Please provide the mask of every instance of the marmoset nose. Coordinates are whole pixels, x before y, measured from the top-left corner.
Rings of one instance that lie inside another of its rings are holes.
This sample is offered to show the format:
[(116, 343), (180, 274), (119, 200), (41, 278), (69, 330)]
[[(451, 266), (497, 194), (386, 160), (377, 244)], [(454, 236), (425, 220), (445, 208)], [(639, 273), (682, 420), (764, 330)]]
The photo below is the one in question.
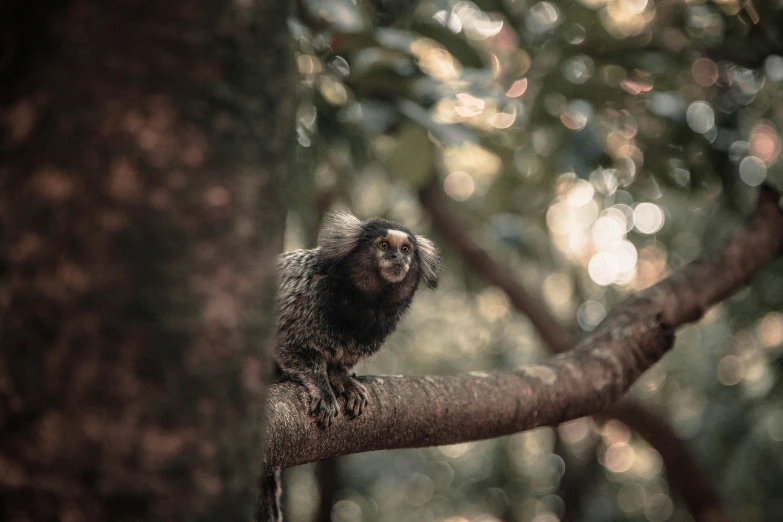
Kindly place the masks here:
[(390, 252), (389, 254), (389, 258), (393, 260), (396, 260), (400, 258), (401, 257), (399, 253), (397, 252)]

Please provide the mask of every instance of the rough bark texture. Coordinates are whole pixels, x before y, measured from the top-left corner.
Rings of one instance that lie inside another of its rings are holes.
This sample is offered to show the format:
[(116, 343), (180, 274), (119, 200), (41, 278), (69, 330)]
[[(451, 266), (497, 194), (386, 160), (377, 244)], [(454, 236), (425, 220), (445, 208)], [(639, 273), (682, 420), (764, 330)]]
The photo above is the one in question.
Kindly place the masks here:
[(342, 416), (327, 431), (320, 430), (305, 412), (303, 391), (297, 385), (287, 383), (271, 386), (268, 416), (269, 437), (265, 453), (267, 467), (279, 468), (346, 454), (373, 450), (449, 444), (498, 436), (601, 412), (619, 399), (633, 382), (672, 346), (674, 328), (700, 318), (707, 309), (741, 287), (764, 265), (783, 251), (783, 211), (778, 205), (778, 194), (763, 190), (755, 213), (720, 251), (691, 263), (661, 282), (625, 301), (588, 337), (569, 352), (561, 354), (544, 364), (526, 366), (514, 371), (478, 373), (447, 377), (367, 377), (366, 381), (371, 394), (371, 406), (358, 418), (351, 421)]
[(262, 456), (260, 424), (266, 355), (273, 331), (274, 260), (281, 247), (284, 212), (277, 193), (285, 168), (292, 119), (293, 81), (286, 23), (288, 4), (281, 1), (212, 1), (12, 2), (3, 7), (0, 112), (2, 157), (0, 167), (0, 520), (249, 520)]
[[(575, 335), (543, 306), (540, 299), (533, 296), (514, 278), (510, 271), (501, 266), (465, 233), (466, 228), (448, 208), (445, 195), (439, 185), (433, 182), (420, 189), (420, 199), (431, 219), (435, 228), (477, 273), (504, 291), (516, 309), (527, 316), (542, 339), (554, 353), (563, 353), (574, 347), (577, 342)], [(675, 494), (679, 494), (695, 519), (700, 522), (716, 522), (728, 520), (720, 499), (711, 484), (681, 440), (677, 438), (667, 421), (632, 399), (626, 398), (621, 404), (611, 408), (600, 417), (619, 419), (642, 436), (661, 455), (669, 482)]]

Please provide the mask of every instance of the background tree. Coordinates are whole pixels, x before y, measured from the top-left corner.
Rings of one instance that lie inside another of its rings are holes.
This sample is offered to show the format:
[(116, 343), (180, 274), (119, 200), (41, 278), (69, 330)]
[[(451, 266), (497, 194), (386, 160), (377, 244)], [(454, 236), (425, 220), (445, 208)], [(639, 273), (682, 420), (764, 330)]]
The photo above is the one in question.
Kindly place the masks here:
[(289, 49), (287, 2), (122, 1), (107, 3), (55, 1), (33, 3), (13, 0), (0, 7), (0, 98), (2, 118), (0, 185), (0, 520), (249, 520), (255, 503), (255, 483), (261, 468), (261, 416), (265, 369), (273, 326), (274, 260), (281, 248), (284, 214), (278, 191), (286, 169), (293, 120), (293, 61)]
[[(510, 367), (542, 359), (572, 333), (559, 325), (574, 325), (573, 338), (590, 331), (626, 296), (657, 281), (702, 253), (714, 251), (755, 203), (756, 185), (780, 182), (779, 141), (783, 71), (780, 4), (739, 1), (522, 1), (357, 3), (336, 1), (298, 4), (298, 22), (292, 25), (301, 80), (297, 126), (302, 187), (311, 187), (289, 213), (288, 247), (311, 245), (316, 222), (311, 209), (345, 204), (362, 216), (383, 215), (434, 235), (446, 250), (447, 268), (442, 291), (420, 296), (406, 323), (380, 354), (364, 366), (363, 373), (448, 374)], [(688, 513), (657, 451), (624, 423), (579, 420), (555, 430), (543, 429), (503, 439), (444, 448), (342, 458), (332, 517), (338, 520), (553, 519), (687, 520), (698, 513)], [(680, 331), (676, 348), (633, 387), (631, 395), (669, 422), (737, 519), (775, 520), (783, 508), (774, 492), (782, 475), (763, 463), (779, 457), (783, 412), (777, 393), (783, 318), (780, 314), (783, 279), (779, 260), (757, 277), (753, 285), (711, 311), (703, 321)], [(307, 520), (315, 506), (311, 467), (290, 469), (289, 510), (295, 520)], [(424, 196), (433, 186), (446, 193), (440, 209), (457, 216), (458, 233), (450, 233)], [(499, 269), (492, 278), (476, 248)], [(521, 302), (511, 283), (530, 298)], [(660, 434), (660, 425), (645, 435)]]

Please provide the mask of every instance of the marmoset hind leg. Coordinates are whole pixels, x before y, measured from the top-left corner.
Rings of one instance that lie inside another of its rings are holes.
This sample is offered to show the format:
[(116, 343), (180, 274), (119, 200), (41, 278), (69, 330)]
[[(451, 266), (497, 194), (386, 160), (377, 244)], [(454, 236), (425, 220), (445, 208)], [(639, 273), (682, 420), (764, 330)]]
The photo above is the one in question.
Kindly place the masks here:
[(339, 407), (335, 394), (330, 385), (327, 373), (326, 365), (319, 352), (312, 350), (299, 351), (296, 358), (287, 358), (279, 363), (284, 374), (288, 378), (304, 386), (307, 390), (309, 398), (308, 408), (310, 415), (314, 417), (321, 427), (329, 426), (339, 414)]
[(369, 402), (367, 389), (356, 377), (355, 373), (341, 365), (330, 366), (328, 368), (328, 374), (329, 380), (336, 395), (345, 399), (345, 412), (355, 418), (360, 415)]

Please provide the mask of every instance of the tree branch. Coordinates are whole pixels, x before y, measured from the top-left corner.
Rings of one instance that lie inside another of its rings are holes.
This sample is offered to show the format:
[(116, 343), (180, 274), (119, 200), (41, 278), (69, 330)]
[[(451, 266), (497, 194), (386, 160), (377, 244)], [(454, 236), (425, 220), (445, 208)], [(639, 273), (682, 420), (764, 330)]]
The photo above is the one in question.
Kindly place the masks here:
[[(540, 300), (530, 295), (526, 289), (465, 233), (466, 228), (447, 207), (444, 193), (436, 183), (431, 183), (420, 191), (420, 199), (438, 232), (445, 237), (477, 273), (504, 291), (516, 309), (530, 318), (532, 324), (546, 344), (556, 353), (566, 352), (576, 344), (576, 337), (542, 305)], [(727, 520), (718, 495), (681, 440), (677, 438), (667, 421), (633, 400), (626, 398), (602, 416), (619, 420), (635, 431), (659, 452), (664, 463), (668, 479), (674, 491), (678, 492), (697, 521), (717, 522)]]
[(764, 189), (755, 213), (719, 252), (695, 261), (656, 285), (626, 300), (589, 336), (572, 350), (543, 364), (524, 366), (517, 370), (434, 377), (365, 377), (372, 402), (360, 418), (349, 420), (342, 416), (328, 429), (320, 430), (306, 413), (304, 391), (292, 382), (271, 386), (267, 419), (268, 435), (264, 466), (266, 471), (353, 453), (384, 449), (422, 447), (491, 438), (601, 412), (621, 397), (632, 383), (672, 346), (674, 328), (701, 317), (705, 311), (747, 282), (761, 267), (783, 251), (783, 213), (772, 190)]

